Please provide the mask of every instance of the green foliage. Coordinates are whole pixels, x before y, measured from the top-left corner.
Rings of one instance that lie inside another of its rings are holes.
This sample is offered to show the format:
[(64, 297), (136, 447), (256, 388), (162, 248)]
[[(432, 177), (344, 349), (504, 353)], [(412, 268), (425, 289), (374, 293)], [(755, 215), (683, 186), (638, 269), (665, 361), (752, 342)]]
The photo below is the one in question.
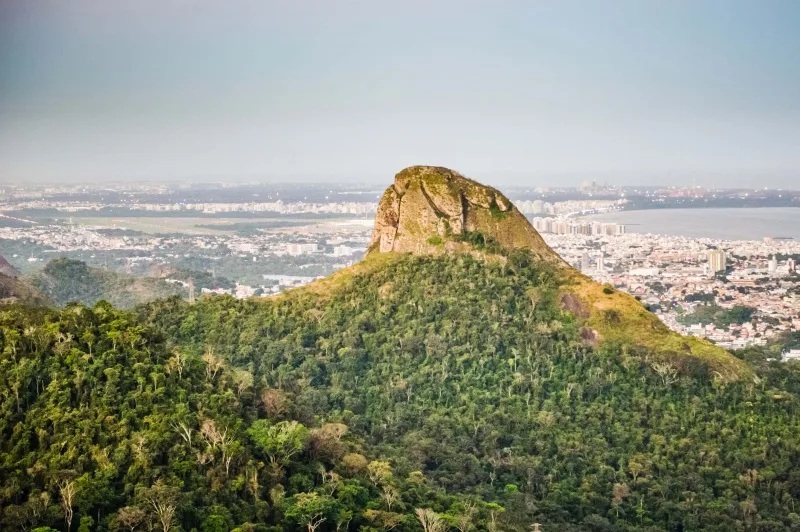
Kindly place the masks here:
[(507, 254), (507, 250), (499, 244), (495, 238), (477, 231), (465, 231), (454, 236), (454, 239), (459, 242), (468, 243), (477, 250), (493, 254), (503, 255)]
[(497, 221), (500, 221), (504, 219), (509, 215), (511, 211), (502, 211), (494, 200), (491, 205), (489, 210), (493, 219)]
[(13, 306), (0, 310), (0, 522), (3, 530), (28, 530), (44, 526), (66, 531), (65, 507), (74, 511), (73, 530), (92, 518), (94, 530), (225, 530), (316, 531), (376, 530), (419, 531), (423, 522), (433, 530), (529, 530), (532, 523), (542, 523), (542, 530), (791, 530), (800, 526), (794, 500), (800, 496), (800, 367), (759, 360), (759, 382), (723, 381), (701, 372), (694, 376), (615, 343), (598, 348), (584, 342), (574, 314), (561, 309), (558, 276), (525, 254), (513, 252), (503, 264), (478, 261), (467, 255), (428, 257), (396, 255), (322, 291), (298, 290), (265, 302), (216, 297), (190, 305), (175, 297), (123, 312), (106, 303), (49, 310)]
[[(0, 527), (4, 530), (66, 530), (68, 519), (74, 530), (233, 530), (263, 530), (265, 524), (293, 529), (292, 523), (322, 507), (326, 527), (367, 524), (366, 508), (412, 508), (428, 501), (447, 507), (454, 498), (414, 481), (414, 490), (403, 489), (404, 479), (394, 479), (386, 461), (377, 469), (342, 460), (345, 455), (353, 457), (366, 446), (360, 436), (350, 436), (344, 423), (323, 423), (296, 410), (283, 404), (290, 391), (281, 391), (215, 355), (213, 345), (196, 351), (191, 345), (166, 344), (162, 334), (130, 313), (102, 303), (90, 309), (78, 304), (55, 310), (10, 306), (0, 312)], [(180, 303), (175, 300), (160, 303), (169, 307)], [(378, 485), (370, 478), (379, 474)]]
[(682, 316), (678, 319), (681, 323), (688, 324), (702, 323), (703, 324), (713, 324), (718, 327), (726, 328), (733, 324), (740, 324), (751, 321), (756, 309), (747, 306), (737, 305), (727, 309), (711, 304), (709, 305), (698, 305), (693, 312)]
[(791, 350), (792, 349), (800, 349), (800, 331), (787, 331), (779, 337), (777, 343), (781, 349)]
[(247, 432), (257, 448), (265, 454), (271, 462), (285, 465), (291, 457), (303, 451), (309, 436), (308, 430), (301, 424), (295, 421), (282, 421), (276, 424), (272, 425), (266, 420), (261, 419), (254, 422)]
[(712, 293), (691, 293), (684, 296), (684, 301), (689, 302), (699, 302), (714, 303), (716, 296)]
[(80, 518), (80, 523), (78, 528), (78, 532), (91, 532), (94, 524), (94, 519), (90, 516), (86, 515)]
[(334, 499), (326, 495), (321, 495), (315, 492), (310, 493), (299, 493), (293, 496), (287, 501), (285, 513), (286, 518), (302, 526), (306, 526), (309, 531), (313, 531), (327, 519), (331, 517), (337, 505)]
[(210, 271), (206, 271), (183, 269), (170, 270), (167, 276), (171, 279), (178, 280), (185, 282), (193, 281), (198, 292), (203, 288), (214, 289), (218, 288), (229, 289), (236, 287), (236, 283), (228, 278), (218, 275), (213, 275)]

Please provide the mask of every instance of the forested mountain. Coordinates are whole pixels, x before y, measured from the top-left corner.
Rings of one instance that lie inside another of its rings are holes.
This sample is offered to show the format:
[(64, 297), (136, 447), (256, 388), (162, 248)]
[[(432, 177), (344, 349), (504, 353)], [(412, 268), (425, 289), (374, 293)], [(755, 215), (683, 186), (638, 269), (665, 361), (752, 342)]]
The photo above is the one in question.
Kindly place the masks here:
[[(660, 361), (676, 369), (688, 371), (689, 367), (700, 366), (726, 379), (752, 378), (751, 372), (724, 350), (692, 337), (683, 337), (671, 331), (632, 297), (616, 291), (611, 286), (602, 286), (568, 266), (543, 240), (522, 213), (497, 190), (480, 184), (447, 168), (424, 166), (414, 166), (401, 171), (385, 192), (379, 203), (370, 251), (371, 255), (399, 252), (438, 256), (444, 254), (469, 254), (490, 261), (506, 262), (508, 256), (521, 251), (542, 268), (552, 266), (558, 279), (554, 283), (561, 306), (576, 318), (584, 341), (595, 344), (622, 344), (642, 351), (643, 355)], [(537, 299), (541, 294), (531, 293)]]
[(0, 305), (15, 303), (23, 303), (38, 306), (53, 304), (46, 296), (36, 289), (18, 278), (18, 272), (4, 257), (0, 256)]
[(23, 303), (35, 306), (51, 305), (52, 301), (44, 294), (19, 278), (0, 273), (0, 305), (14, 303)]
[[(0, 503), (3, 529), (135, 530), (396, 531), (528, 531), (535, 522), (541, 530), (800, 530), (800, 367), (768, 361), (749, 351), (755, 366), (713, 346), (668, 333), (632, 298), (588, 281), (541, 248), (501, 243), (502, 220), (514, 220), (512, 205), (500, 206), (495, 195), (487, 207), (497, 222), (456, 225), (459, 214), (414, 207), (419, 235), (410, 234), (402, 202), (376, 231), (376, 244), (363, 262), (324, 280), (270, 299), (204, 298), (192, 305), (175, 296), (123, 311), (105, 303), (52, 310), (13, 305), (0, 310)], [(411, 169), (416, 176), (433, 171), (461, 197), (459, 176), (428, 169)], [(380, 249), (384, 233), (418, 249)], [(439, 196), (425, 191), (425, 201), (436, 207)], [(410, 188), (425, 186), (403, 178)]]
[(107, 301), (119, 308), (129, 308), (156, 299), (177, 295), (185, 295), (185, 288), (156, 278), (138, 277), (92, 267), (83, 262), (60, 257), (49, 262), (42, 271), (25, 280), (28, 284), (45, 294), (58, 305), (64, 305), (71, 302), (80, 302), (91, 306), (99, 301)]

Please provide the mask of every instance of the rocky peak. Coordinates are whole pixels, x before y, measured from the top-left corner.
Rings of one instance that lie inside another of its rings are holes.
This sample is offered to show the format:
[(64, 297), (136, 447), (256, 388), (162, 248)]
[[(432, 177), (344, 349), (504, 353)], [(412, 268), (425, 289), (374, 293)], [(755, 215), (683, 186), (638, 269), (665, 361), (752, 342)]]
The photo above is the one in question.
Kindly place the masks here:
[(502, 246), (509, 249), (530, 249), (541, 258), (559, 264), (564, 264), (559, 256), (549, 248), (524, 215), (498, 190), (481, 184), (447, 168), (427, 166), (414, 166), (405, 169), (396, 175), (394, 183), (385, 192), (379, 203), (371, 245), (371, 252), (390, 252), (437, 253), (446, 249), (449, 242), (468, 232), (479, 232), (494, 239)]

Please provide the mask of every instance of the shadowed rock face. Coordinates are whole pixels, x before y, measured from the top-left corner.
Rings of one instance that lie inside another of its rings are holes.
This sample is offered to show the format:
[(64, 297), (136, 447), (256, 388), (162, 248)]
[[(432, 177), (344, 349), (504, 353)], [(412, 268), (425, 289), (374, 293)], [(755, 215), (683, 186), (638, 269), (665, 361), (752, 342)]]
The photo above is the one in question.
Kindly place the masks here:
[(396, 175), (394, 184), (387, 189), (379, 203), (371, 246), (371, 252), (408, 252), (420, 254), (437, 253), (447, 249), (447, 240), (467, 232), (479, 232), (486, 236), (491, 236), (502, 246), (509, 249), (531, 249), (539, 258), (559, 264), (564, 264), (558, 255), (550, 249), (524, 215), (499, 191), (471, 180), (450, 169), (439, 167), (415, 166), (405, 169)]
[(0, 256), (0, 273), (10, 277), (15, 277), (19, 274), (16, 270), (4, 257)]

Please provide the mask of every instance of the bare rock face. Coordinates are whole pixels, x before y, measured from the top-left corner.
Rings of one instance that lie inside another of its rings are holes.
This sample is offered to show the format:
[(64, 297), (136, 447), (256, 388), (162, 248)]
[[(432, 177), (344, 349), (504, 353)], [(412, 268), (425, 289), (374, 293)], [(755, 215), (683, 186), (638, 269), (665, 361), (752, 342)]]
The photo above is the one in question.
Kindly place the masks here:
[(444, 167), (415, 166), (407, 168), (396, 175), (394, 184), (387, 189), (379, 203), (370, 252), (408, 252), (420, 254), (439, 253), (448, 248), (447, 244), (467, 232), (479, 232), (496, 240), (498, 244), (508, 249), (529, 249), (540, 258), (560, 265), (564, 264), (558, 255), (550, 249), (525, 217), (502, 193), (491, 187), (485, 186)]

